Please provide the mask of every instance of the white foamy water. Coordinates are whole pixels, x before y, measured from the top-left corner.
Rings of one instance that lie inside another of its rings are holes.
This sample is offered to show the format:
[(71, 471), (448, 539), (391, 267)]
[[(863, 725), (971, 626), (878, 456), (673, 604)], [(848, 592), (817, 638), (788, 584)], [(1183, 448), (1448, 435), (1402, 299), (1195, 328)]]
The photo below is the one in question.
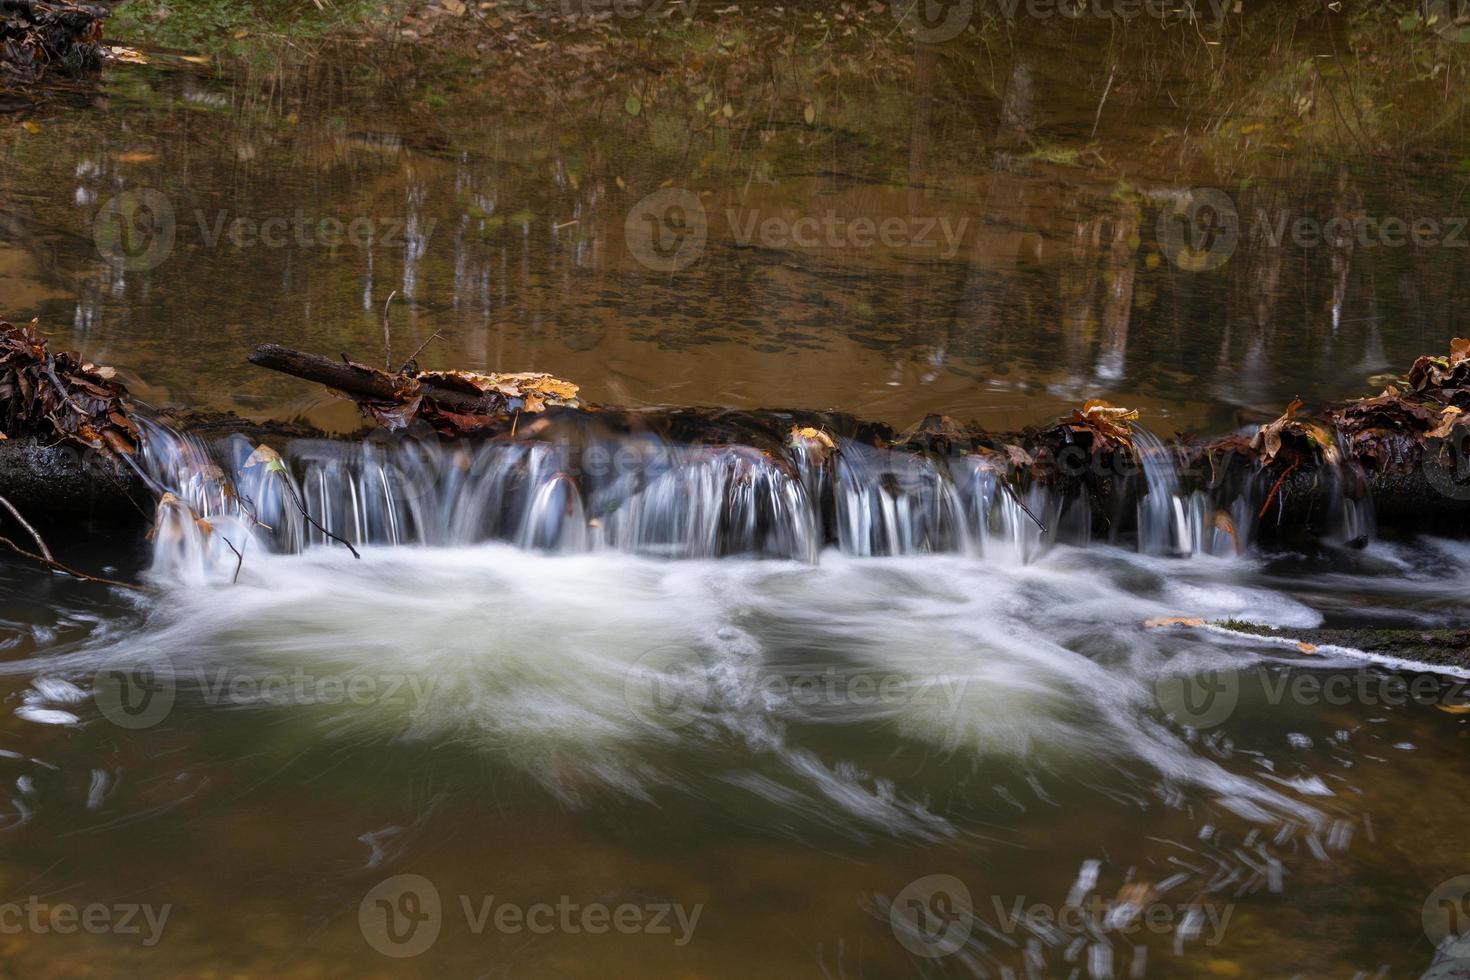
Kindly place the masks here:
[[(297, 443), (286, 460), (237, 438), (214, 446), (153, 428), (146, 456), (152, 476), (174, 493), (161, 508), (152, 579), (166, 591), (138, 630), (105, 632), (81, 647), (60, 648), (39, 670), (72, 678), (106, 670), (150, 670), (185, 707), (290, 710), (338, 736), (462, 744), (508, 762), (567, 800), (599, 788), (640, 796), (686, 783), (689, 765), (771, 803), (839, 827), (931, 836), (954, 832), (926, 802), (804, 734), (866, 725), (894, 743), (1023, 774), (1110, 772), (1131, 798), (1176, 801), (1181, 790), (1204, 795), (1249, 820), (1317, 821), (1313, 805), (1205, 754), (1159, 707), (1161, 679), (1243, 667), (1259, 654), (1209, 631), (1147, 629), (1151, 617), (1241, 618), (1283, 626), (1316, 626), (1320, 613), (1252, 580), (1256, 559), (1203, 557), (1236, 548), (1216, 527), (1214, 501), (1184, 496), (1173, 453), (1146, 433), (1138, 552), (1088, 544), (1086, 509), (1034, 485), (1022, 501), (979, 456), (944, 460), (794, 436), (782, 451), (671, 445), (649, 437), (585, 438), (624, 465), (598, 471), (567, 445), (541, 442), (341, 444)], [(25, 708), (32, 720), (64, 720), (77, 709), (31, 696)]]
[(1318, 814), (1299, 794), (1229, 771), (1162, 720), (1153, 692), (1160, 676), (1252, 662), (1230, 642), (1203, 632), (1147, 629), (1144, 620), (1161, 615), (1240, 616), (1289, 625), (1315, 623), (1315, 612), (1282, 595), (1217, 579), (1222, 562), (1202, 563), (1193, 575), (1175, 574), (1181, 562), (1101, 548), (1061, 548), (1032, 565), (942, 556), (863, 560), (829, 552), (820, 563), (722, 560), (672, 562), (613, 553), (551, 556), (493, 543), (457, 548), (408, 547), (368, 550), (359, 561), (338, 547), (293, 555), (247, 554), (236, 585), (170, 584), (140, 628), (120, 629), (23, 666), (48, 678), (95, 678), (98, 671), (144, 668), (167, 681), (179, 705), (210, 710), (283, 709), (337, 737), (461, 744), (510, 763), (567, 800), (599, 787), (638, 796), (683, 782), (680, 768), (704, 760), (728, 769), (721, 778), (772, 803), (842, 826), (930, 836), (951, 832), (944, 820), (901, 788), (853, 768), (848, 759), (791, 733), (814, 726), (875, 726), (885, 740), (1019, 773), (1113, 775), (1144, 794), (1200, 793), (1249, 819), (1315, 822)]

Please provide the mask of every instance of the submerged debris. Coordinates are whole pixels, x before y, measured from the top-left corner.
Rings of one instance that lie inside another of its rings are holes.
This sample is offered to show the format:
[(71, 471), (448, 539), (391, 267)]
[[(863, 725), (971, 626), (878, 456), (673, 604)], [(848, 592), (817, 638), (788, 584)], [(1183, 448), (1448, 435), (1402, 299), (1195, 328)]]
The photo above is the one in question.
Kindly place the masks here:
[(103, 61), (102, 22), (109, 12), (102, 6), (45, 0), (0, 0), (0, 77), (17, 77), (30, 81), (56, 69), (76, 73), (96, 67)]
[(338, 361), (270, 344), (258, 346), (249, 356), (252, 363), (326, 385), (332, 391), (355, 402), (366, 417), (393, 432), (421, 419), (444, 436), (477, 432), (511, 424), (523, 413), (537, 414), (551, 407), (579, 407), (577, 385), (548, 374), (532, 372), (502, 374), (465, 371), (390, 372), (345, 359)]
[[(502, 374), (465, 371), (429, 371), (416, 374), (414, 379), (427, 389), (426, 403), (421, 405), (420, 415), (441, 431), (472, 431), (512, 412), (539, 413), (550, 407), (577, 407), (578, 385), (545, 373), (529, 372)], [(479, 399), (481, 405), (473, 412), (456, 412), (445, 406), (442, 392), (458, 391)]]
[(46, 341), (37, 335), (37, 322), (17, 328), (0, 319), (0, 411), (3, 415), (4, 438), (12, 436), (36, 436), (47, 440), (62, 441), (101, 452), (104, 456), (135, 454), (138, 431), (129, 414), (125, 388), (114, 380), (114, 369), (85, 362), (75, 353), (50, 354)]

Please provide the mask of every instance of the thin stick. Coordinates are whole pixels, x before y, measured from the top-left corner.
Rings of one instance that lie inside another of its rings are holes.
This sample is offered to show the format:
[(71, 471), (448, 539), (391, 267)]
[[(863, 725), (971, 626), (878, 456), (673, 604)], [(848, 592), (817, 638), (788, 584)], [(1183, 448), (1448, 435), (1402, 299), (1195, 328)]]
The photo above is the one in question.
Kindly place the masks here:
[(221, 535), (221, 540), (234, 552), (237, 557), (237, 563), (232, 580), (232, 584), (237, 584), (240, 571), (243, 564), (243, 553), (233, 545), (228, 538)]
[(1044, 523), (1030, 509), (1022, 500), (1017, 491), (1007, 483), (1002, 482), (1002, 486), (1009, 495), (1018, 508), (1035, 523), (1041, 532), (1046, 533), (1047, 529)]
[(409, 366), (426, 347), (436, 339), (442, 339), (441, 331), (435, 330), (405, 361), (399, 370), (400, 374), (405, 373)]
[(25, 519), (14, 505), (4, 496), (0, 494), (0, 503), (30, 535), (39, 548), (44, 559), (49, 562), (54, 562), (54, 558), (50, 550), (35, 528)]
[[(1264, 518), (1284, 481), (1291, 473), (1297, 469), (1300, 462), (1299, 456), (1281, 473), (1273, 485), (1257, 515), (1258, 519)], [(1284, 508), (1284, 494), (1282, 498)]]
[(350, 542), (330, 531), (314, 518), (310, 514), (288, 478), (284, 474), (281, 483), (293, 502), (298, 508), (305, 520), (320, 531), (326, 536), (342, 544), (352, 553), (355, 558), (360, 560), (361, 556)]
[(384, 340), (385, 362), (385, 370), (391, 370), (391, 339), (389, 315), (390, 306), (397, 294), (397, 290), (393, 290), (385, 302), (383, 313), (382, 322)]
[(0, 537), (0, 544), (4, 545), (16, 553), (80, 580), (119, 587), (142, 592), (155, 593), (159, 590), (142, 585), (93, 576), (83, 573), (52, 559), (48, 559), (40, 555), (21, 548), (8, 538)]
[(1098, 106), (1090, 138), (1095, 138), (1100, 121), (1101, 113), (1111, 88), (1116, 70), (1116, 62), (1112, 67), (1108, 80)]

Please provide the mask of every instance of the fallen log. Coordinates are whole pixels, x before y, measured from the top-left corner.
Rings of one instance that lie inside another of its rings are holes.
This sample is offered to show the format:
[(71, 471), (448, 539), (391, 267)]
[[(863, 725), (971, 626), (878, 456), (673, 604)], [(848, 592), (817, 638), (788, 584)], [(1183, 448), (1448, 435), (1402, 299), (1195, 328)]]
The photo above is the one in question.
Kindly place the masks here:
[[(1065, 502), (1093, 537), (1115, 538), (1135, 530), (1138, 510), (1160, 473), (1178, 482), (1174, 494), (1207, 493), (1211, 501), (1249, 500), (1253, 514), (1241, 537), (1361, 535), (1331, 526), (1345, 502), (1373, 502), (1382, 530), (1470, 533), (1470, 430), (1463, 411), (1470, 406), (1470, 342), (1456, 340), (1448, 357), (1420, 357), (1402, 383), (1379, 395), (1329, 407), (1314, 417), (1299, 415), (1296, 403), (1268, 425), (1212, 439), (1178, 436), (1164, 447), (1144, 438), (1134, 411), (1092, 401), (1064, 418), (1016, 432), (996, 432), (933, 415), (904, 432), (839, 413), (675, 408), (626, 409), (581, 403), (574, 384), (543, 374), (491, 374), (461, 371), (388, 371), (269, 344), (250, 353), (251, 363), (315, 382), (356, 403), (378, 432), (414, 439), (538, 442), (565, 448), (568, 477), (591, 489), (580, 450), (611, 439), (650, 439), (656, 444), (746, 449), (794, 476), (802, 460), (871, 456), (863, 465), (892, 471), (874, 478), (899, 487), (903, 458), (948, 465), (960, 459), (994, 473), (1019, 496), (1041, 486)], [(107, 371), (70, 354), (52, 355), (32, 327), (16, 328), (0, 322), (0, 417), (11, 440), (0, 443), (0, 492), (37, 521), (80, 517), (144, 524), (161, 489), (137, 465), (138, 420), (192, 435), (207, 444), (270, 443), (288, 457), (298, 440), (320, 458), (334, 442), (307, 427), (153, 410), (133, 402)], [(1232, 517), (1221, 509), (1213, 518), (1234, 537), (1241, 512)], [(834, 507), (829, 486), (821, 503), (830, 541)], [(360, 451), (361, 438), (337, 440), (345, 457)]]
[(512, 412), (538, 412), (548, 406), (576, 406), (577, 385), (539, 373), (491, 374), (463, 371), (392, 373), (352, 361), (343, 354), (341, 362), (272, 344), (260, 345), (248, 356), (253, 364), (321, 383), (352, 398), (369, 418), (388, 429), (399, 430), (418, 417), (427, 420), (448, 435), (492, 428)]
[(1385, 529), (1470, 533), (1470, 359), (1470, 341), (1456, 339), (1447, 357), (1419, 357), (1402, 382), (1376, 396), (1328, 407), (1316, 417), (1298, 415), (1299, 401), (1258, 431), (1209, 439), (1180, 435), (1160, 451), (1140, 444), (1136, 412), (1095, 400), (1060, 420), (1015, 432), (996, 432), (933, 415), (904, 432), (839, 414), (805, 411), (738, 412), (707, 409), (630, 410), (575, 403), (575, 386), (552, 379), (569, 397), (554, 403), (536, 400), (503, 379), (549, 379), (544, 375), (478, 375), (468, 372), (398, 373), (265, 344), (249, 356), (252, 363), (321, 384), (358, 402), (367, 417), (396, 429), (424, 422), (440, 435), (546, 439), (574, 445), (586, 442), (586, 428), (655, 435), (671, 442), (710, 445), (750, 445), (776, 458), (789, 456), (795, 443), (837, 439), (934, 458), (983, 457), (1019, 489), (1038, 484), (1090, 502), (1094, 528), (1110, 536), (1127, 529), (1147, 482), (1140, 479), (1150, 453), (1167, 452), (1185, 493), (1198, 490), (1241, 495), (1254, 480), (1265, 494), (1257, 516), (1267, 537), (1283, 532), (1323, 537), (1345, 501), (1372, 502)]

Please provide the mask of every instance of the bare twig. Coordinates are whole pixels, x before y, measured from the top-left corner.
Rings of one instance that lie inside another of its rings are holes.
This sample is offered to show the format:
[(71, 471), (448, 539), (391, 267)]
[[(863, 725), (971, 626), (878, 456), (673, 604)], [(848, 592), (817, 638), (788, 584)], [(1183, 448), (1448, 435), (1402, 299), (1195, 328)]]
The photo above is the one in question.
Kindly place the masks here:
[[(1301, 461), (1299, 456), (1280, 474), (1272, 487), (1258, 513), (1258, 519), (1264, 518), (1283, 483), (1289, 475), (1297, 469)], [(1283, 508), (1285, 498), (1283, 493)]]
[(391, 338), (389, 314), (391, 303), (397, 294), (397, 290), (393, 290), (385, 302), (382, 320), (385, 357), (385, 370), (391, 370)]
[(1101, 113), (1111, 88), (1116, 70), (1116, 62), (1112, 67), (1100, 101), (1097, 108), (1095, 119), (1090, 138), (1095, 138), (1100, 122)]
[(412, 364), (420, 353), (436, 339), (442, 339), (441, 331), (435, 330), (405, 361), (399, 370), (400, 374), (406, 372), (410, 364)]
[(281, 484), (286, 490), (289, 497), (301, 513), (304, 519), (326, 536), (338, 542), (347, 548), (356, 559), (360, 559), (361, 555), (350, 542), (330, 531), (313, 517), (312, 517), (289, 480), (283, 476)]
[(1002, 486), (1015, 504), (1028, 518), (1035, 523), (1038, 528), (1042, 533), (1046, 533), (1047, 529), (1045, 525), (1029, 507), (1025, 504), (1016, 490), (1007, 483), (1002, 481)]
[(16, 553), (80, 580), (119, 587), (136, 591), (154, 593), (158, 590), (143, 585), (93, 576), (78, 571), (57, 561), (23, 549), (8, 538), (0, 537), (0, 543)]
[(45, 560), (49, 562), (55, 561), (52, 553), (36, 529), (25, 519), (14, 505), (4, 496), (0, 494), (0, 503), (30, 535), (35, 542)]
[(233, 545), (228, 538), (221, 535), (221, 539), (237, 557), (237, 563), (232, 580), (232, 584), (237, 584), (239, 574), (243, 564), (243, 553)]

